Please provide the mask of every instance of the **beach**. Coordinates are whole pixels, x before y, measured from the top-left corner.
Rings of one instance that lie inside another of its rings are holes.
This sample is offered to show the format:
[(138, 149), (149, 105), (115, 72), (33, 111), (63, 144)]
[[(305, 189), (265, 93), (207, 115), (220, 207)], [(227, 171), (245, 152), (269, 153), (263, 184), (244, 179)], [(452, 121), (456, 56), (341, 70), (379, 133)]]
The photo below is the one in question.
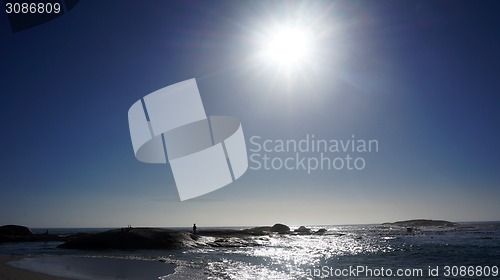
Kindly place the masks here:
[(0, 280), (31, 280), (35, 279), (40, 280), (70, 280), (70, 279), (53, 276), (48, 275), (34, 272), (18, 268), (6, 264), (6, 263), (22, 259), (24, 257), (16, 256), (4, 256), (0, 255)]
[(0, 276), (0, 280), (29, 280), (33, 279), (44, 280), (65, 280), (76, 279), (80, 280), (103, 279), (103, 280), (110, 279), (136, 280), (145, 279), (157, 279), (172, 274), (176, 266), (172, 264), (149, 260), (140, 260), (115, 258), (55, 256), (38, 256), (34, 257), (22, 256), (1, 256)]

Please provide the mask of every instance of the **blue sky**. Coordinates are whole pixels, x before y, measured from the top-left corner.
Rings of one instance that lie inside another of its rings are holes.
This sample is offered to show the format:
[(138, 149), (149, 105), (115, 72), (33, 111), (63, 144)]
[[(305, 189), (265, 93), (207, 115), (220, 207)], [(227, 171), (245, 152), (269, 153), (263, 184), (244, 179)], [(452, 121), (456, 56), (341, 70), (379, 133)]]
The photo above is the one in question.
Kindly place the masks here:
[[(431, 218), (458, 221), (500, 220), (500, 137), (499, 84), (500, 62), (499, 4), (495, 1), (329, 1), (325, 2), (187, 1), (81, 1), (73, 10), (54, 20), (22, 32), (12, 33), (6, 15), (0, 15), (1, 118), (0, 197), (0, 224), (22, 224), (34, 227), (190, 226), (195, 221), (199, 226), (258, 225), (280, 222), (295, 225), (373, 223), (415, 218)], [(232, 115), (241, 121), (247, 142), (253, 135), (268, 139), (301, 139), (309, 134), (321, 139), (378, 139), (379, 152), (364, 154), (367, 166), (362, 170), (319, 170), (309, 174), (300, 170), (249, 170), (237, 181), (210, 194), (180, 203), (170, 166), (145, 164), (135, 160), (128, 130), (127, 111), (135, 101), (155, 90), (190, 78), (196, 78), (207, 115)], [(316, 44), (308, 61), (293, 71), (285, 71), (268, 62), (256, 59), (259, 42), (272, 26), (291, 22), (310, 28)]]

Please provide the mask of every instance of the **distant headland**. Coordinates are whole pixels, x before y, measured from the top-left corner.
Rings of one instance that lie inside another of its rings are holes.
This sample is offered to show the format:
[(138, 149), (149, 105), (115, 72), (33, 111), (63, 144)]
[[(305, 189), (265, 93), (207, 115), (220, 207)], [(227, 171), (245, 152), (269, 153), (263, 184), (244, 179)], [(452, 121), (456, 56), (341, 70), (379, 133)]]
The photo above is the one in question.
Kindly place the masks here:
[(383, 223), (383, 225), (391, 225), (405, 227), (456, 227), (457, 225), (458, 224), (449, 221), (441, 220), (419, 219), (412, 219), (414, 220), (409, 220), (393, 222), (389, 223)]

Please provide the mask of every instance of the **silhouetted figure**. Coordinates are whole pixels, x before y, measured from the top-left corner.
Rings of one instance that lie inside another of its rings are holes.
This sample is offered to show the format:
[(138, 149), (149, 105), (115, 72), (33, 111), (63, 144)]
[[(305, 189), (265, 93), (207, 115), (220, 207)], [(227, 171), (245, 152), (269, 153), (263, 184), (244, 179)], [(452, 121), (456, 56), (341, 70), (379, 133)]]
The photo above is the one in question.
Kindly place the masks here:
[(193, 234), (196, 234), (196, 230), (197, 230), (196, 224), (193, 224)]

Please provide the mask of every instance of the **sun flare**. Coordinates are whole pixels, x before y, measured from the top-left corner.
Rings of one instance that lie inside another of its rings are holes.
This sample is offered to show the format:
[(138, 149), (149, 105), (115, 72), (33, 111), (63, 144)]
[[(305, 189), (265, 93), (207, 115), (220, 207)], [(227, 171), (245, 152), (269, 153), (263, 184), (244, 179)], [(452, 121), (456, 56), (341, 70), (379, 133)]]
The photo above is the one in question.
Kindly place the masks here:
[(312, 44), (312, 37), (306, 29), (303, 28), (286, 26), (273, 29), (265, 37), (262, 44), (262, 52), (261, 50), (262, 57), (266, 63), (279, 66), (280, 67), (291, 68), (302, 65), (304, 63), (311, 57), (313, 51)]

